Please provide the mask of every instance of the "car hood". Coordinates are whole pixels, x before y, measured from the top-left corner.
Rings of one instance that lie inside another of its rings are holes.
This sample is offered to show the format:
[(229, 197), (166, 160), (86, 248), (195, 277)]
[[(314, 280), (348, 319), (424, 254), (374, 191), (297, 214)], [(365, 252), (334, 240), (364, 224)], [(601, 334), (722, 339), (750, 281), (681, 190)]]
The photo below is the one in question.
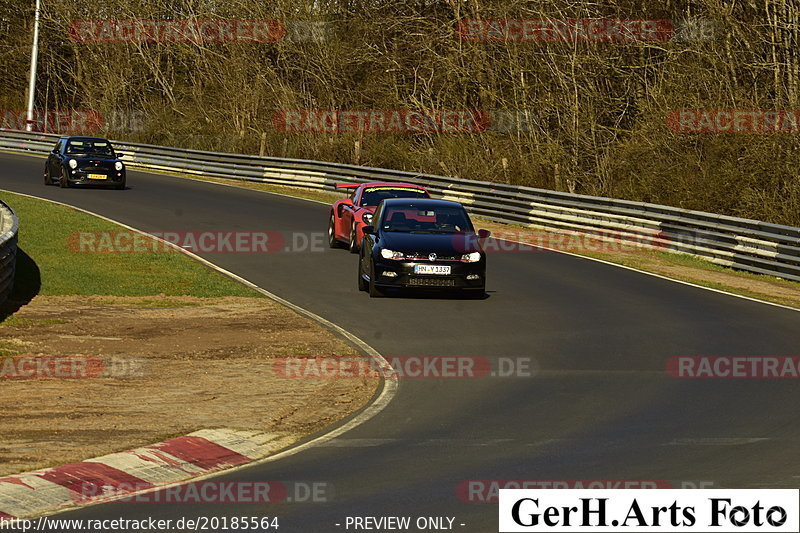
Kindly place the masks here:
[(472, 233), (439, 234), (421, 233), (381, 232), (379, 243), (381, 247), (405, 253), (419, 253), (426, 254), (434, 252), (442, 256), (451, 255), (456, 255), (478, 251), (482, 251), (476, 234)]
[(108, 157), (88, 156), (78, 156), (80, 157), (72, 156), (67, 156), (68, 159), (74, 159), (80, 163), (114, 163), (121, 160), (117, 158)]

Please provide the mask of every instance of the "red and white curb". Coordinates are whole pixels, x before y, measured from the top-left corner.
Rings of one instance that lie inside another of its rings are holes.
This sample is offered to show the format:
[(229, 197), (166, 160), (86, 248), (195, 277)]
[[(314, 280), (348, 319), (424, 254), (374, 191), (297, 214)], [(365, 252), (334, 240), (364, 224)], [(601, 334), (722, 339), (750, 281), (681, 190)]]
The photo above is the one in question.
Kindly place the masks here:
[(286, 435), (219, 429), (198, 431), (190, 434), (147, 446), (83, 461), (0, 478), (0, 518), (10, 519), (14, 518), (25, 519), (48, 514), (60, 509), (116, 499), (178, 483), (264, 458), (292, 443), (296, 438)]

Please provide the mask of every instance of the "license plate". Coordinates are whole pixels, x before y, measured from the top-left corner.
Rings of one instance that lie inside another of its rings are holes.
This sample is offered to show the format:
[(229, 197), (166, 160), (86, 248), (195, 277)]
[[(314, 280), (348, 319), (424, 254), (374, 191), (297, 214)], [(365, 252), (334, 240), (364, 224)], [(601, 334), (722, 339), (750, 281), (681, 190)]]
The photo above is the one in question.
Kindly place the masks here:
[(107, 176), (104, 174), (88, 174), (87, 177), (89, 179), (101, 180), (105, 180)]
[(447, 275), (451, 274), (451, 266), (435, 265), (414, 265), (414, 274), (426, 274), (443, 275)]

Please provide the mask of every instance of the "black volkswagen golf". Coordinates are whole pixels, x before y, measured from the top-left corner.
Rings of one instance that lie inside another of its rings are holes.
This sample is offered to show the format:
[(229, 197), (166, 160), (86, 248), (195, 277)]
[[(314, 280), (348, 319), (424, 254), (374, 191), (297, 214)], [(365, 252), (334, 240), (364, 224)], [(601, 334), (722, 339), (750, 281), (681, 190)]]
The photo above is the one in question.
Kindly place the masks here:
[(479, 298), (485, 294), (486, 256), (480, 242), (489, 236), (489, 231), (481, 230), (476, 234), (467, 212), (460, 203), (450, 201), (427, 199), (398, 199), (385, 199), (380, 203), (373, 217), (373, 225), (364, 227), (365, 234), (361, 249), (358, 271), (358, 290), (367, 291), (373, 297), (382, 295), (384, 290), (392, 287), (427, 289), (458, 290)]
[(79, 184), (112, 186), (118, 189), (124, 189), (126, 184), (126, 171), (125, 166), (121, 161), (122, 154), (116, 154), (111, 144), (107, 139), (92, 137), (61, 137), (49, 155), (45, 165), (44, 176), (45, 185), (50, 185), (56, 182), (63, 188)]

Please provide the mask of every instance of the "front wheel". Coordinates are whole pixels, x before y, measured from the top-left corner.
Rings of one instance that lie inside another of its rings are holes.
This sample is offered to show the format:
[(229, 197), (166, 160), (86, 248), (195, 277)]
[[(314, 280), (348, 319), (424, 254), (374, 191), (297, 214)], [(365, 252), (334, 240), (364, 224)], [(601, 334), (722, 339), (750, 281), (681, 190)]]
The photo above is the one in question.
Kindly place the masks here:
[(52, 181), (50, 177), (49, 163), (45, 165), (44, 174), (44, 184), (47, 186), (52, 185)]
[(348, 248), (351, 254), (352, 253), (354, 254), (359, 252), (359, 247), (357, 243), (356, 230), (356, 225), (354, 221), (351, 225), (351, 228), (349, 238), (349, 244)]
[(330, 248), (339, 248), (340, 246), (339, 242), (336, 237), (335, 230), (335, 214), (331, 213), (328, 230), (328, 244)]
[(124, 178), (123, 181), (119, 184), (115, 185), (115, 189), (120, 190), (124, 190), (126, 186), (126, 181)]
[(375, 269), (372, 261), (370, 261), (370, 280), (368, 284), (368, 291), (371, 298), (379, 297), (383, 297), (383, 291), (377, 287), (376, 282)]
[(359, 291), (368, 291), (369, 287), (368, 283), (364, 278), (361, 271), (361, 261), (359, 261), (359, 266), (357, 270), (358, 276), (358, 287)]
[(68, 174), (66, 169), (62, 167), (62, 174), (60, 179), (59, 186), (62, 188), (69, 188), (70, 185), (68, 179)]

